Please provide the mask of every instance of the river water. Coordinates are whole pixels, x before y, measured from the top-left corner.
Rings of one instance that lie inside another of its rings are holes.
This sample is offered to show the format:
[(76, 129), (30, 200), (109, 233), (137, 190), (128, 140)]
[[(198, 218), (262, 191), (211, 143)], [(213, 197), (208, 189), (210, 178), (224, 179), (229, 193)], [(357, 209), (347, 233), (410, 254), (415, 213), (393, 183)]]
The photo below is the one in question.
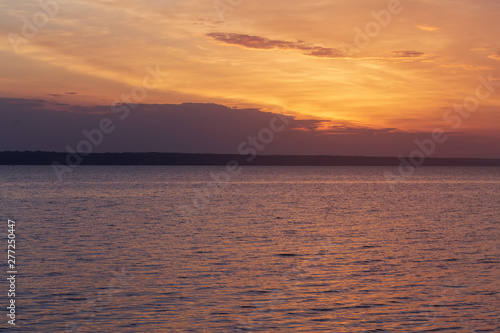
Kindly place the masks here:
[(6, 316), (8, 282), (4, 284), (1, 328), (7, 332), (257, 332), (500, 332), (500, 168), (424, 167), (402, 182), (391, 185), (385, 182), (384, 171), (396, 171), (389, 167), (246, 167), (228, 182), (215, 180), (224, 167), (80, 166), (62, 182), (58, 181), (51, 168), (43, 166), (0, 166), (1, 217), (4, 221), (3, 249), (7, 251), (7, 218), (16, 221), (16, 305), (16, 326), (13, 330)]

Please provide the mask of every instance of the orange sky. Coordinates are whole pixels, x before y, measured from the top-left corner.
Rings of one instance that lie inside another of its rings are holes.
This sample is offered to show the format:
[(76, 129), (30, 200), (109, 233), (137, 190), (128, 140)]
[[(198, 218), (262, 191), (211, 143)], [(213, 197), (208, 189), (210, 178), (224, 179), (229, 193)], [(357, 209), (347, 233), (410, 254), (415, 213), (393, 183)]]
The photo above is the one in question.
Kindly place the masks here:
[[(139, 1), (135, 0), (67, 1), (43, 0), (52, 16), (44, 21), (44, 10), (34, 1), (5, 0), (0, 3), (0, 29), (5, 38), (0, 45), (0, 97), (33, 98), (64, 103), (86, 105), (109, 105), (140, 84), (147, 73), (145, 68), (159, 66), (167, 75), (158, 89), (149, 92), (143, 103), (208, 102), (240, 107), (256, 107), (265, 110), (282, 110), (306, 118), (321, 118), (375, 128), (395, 128), (407, 131), (427, 131), (437, 127), (452, 130), (452, 123), (443, 119), (443, 113), (469, 96), (474, 96), (480, 76), (492, 79), (498, 88), (454, 130), (475, 135), (500, 136), (500, 2), (496, 0), (318, 0), (314, 1), (282, 0), (202, 0)], [(26, 22), (40, 24), (37, 33), (24, 27)], [(358, 29), (368, 32), (370, 40), (360, 36)], [(376, 21), (373, 12), (378, 13), (380, 24)]]

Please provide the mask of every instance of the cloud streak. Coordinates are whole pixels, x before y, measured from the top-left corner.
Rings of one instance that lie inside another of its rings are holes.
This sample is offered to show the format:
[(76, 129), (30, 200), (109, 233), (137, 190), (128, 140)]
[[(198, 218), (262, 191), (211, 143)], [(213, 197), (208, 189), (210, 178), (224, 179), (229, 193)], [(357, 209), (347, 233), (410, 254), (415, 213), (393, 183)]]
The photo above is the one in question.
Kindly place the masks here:
[(217, 41), (229, 44), (242, 46), (243, 47), (257, 49), (264, 49), (268, 50), (272, 49), (293, 50), (299, 50), (305, 52), (302, 54), (316, 57), (335, 58), (339, 58), (347, 56), (342, 51), (335, 49), (312, 45), (300, 40), (296, 41), (274, 40), (263, 37), (244, 34), (231, 33), (213, 32), (206, 35)]
[(441, 67), (450, 68), (460, 68), (464, 70), (471, 71), (479, 71), (492, 70), (492, 68), (491, 67), (483, 66), (476, 66), (468, 64), (455, 64), (451, 65), (441, 65)]
[(417, 58), (422, 57), (426, 54), (425, 53), (413, 50), (405, 50), (401, 51), (395, 51), (391, 52), (397, 57), (404, 58)]
[(495, 59), (494, 60), (500, 61), (500, 51), (499, 51), (497, 52), (496, 52), (488, 57), (491, 59)]
[(424, 31), (435, 32), (439, 32), (440, 30), (440, 28), (433, 26), (427, 25), (423, 24), (425, 25), (417, 25), (416, 27), (421, 30)]

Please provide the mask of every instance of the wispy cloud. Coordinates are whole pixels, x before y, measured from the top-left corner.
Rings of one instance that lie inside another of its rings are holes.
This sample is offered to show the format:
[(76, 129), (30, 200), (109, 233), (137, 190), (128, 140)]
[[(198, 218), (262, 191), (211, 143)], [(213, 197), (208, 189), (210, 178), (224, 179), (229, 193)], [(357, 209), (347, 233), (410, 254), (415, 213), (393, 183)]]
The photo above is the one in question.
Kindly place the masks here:
[(489, 58), (500, 61), (500, 51), (497, 52), (489, 56)]
[(319, 135), (345, 134), (365, 134), (369, 135), (386, 134), (392, 132), (399, 132), (397, 128), (373, 128), (364, 126), (360, 126), (352, 123), (335, 121), (324, 119), (293, 119), (289, 126), (290, 130), (294, 130), (305, 131)]
[(393, 51), (392, 53), (397, 57), (406, 58), (410, 58), (421, 57), (425, 55), (425, 53), (417, 51), (411, 50), (403, 50), (401, 51)]
[(259, 36), (245, 35), (247, 34), (227, 33), (216, 32), (206, 34), (215, 40), (229, 44), (239, 45), (247, 48), (262, 49), (293, 49), (303, 51), (305, 55), (320, 57), (334, 58), (345, 57), (345, 54), (339, 50), (331, 48), (327, 48), (320, 46), (315, 46), (300, 40), (296, 41), (274, 40)]
[(60, 97), (66, 95), (76, 95), (79, 93), (75, 92), (64, 92), (63, 94), (61, 93), (47, 93), (46, 95), (54, 97)]
[(415, 27), (423, 31), (436, 32), (440, 31), (440, 28), (437, 27), (424, 24), (425, 25), (418, 25)]
[(460, 68), (464, 70), (474, 71), (477, 70), (492, 70), (492, 68), (491, 67), (483, 66), (476, 66), (468, 64), (454, 64), (450, 65), (441, 65), (441, 67), (450, 68)]

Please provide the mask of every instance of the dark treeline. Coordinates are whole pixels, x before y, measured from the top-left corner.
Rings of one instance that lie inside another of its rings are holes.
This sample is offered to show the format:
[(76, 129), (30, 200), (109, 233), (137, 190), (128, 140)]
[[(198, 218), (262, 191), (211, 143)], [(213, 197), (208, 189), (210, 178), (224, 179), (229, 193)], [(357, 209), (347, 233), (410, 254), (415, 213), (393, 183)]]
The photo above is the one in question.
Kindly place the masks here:
[[(94, 153), (81, 158), (81, 165), (225, 165), (230, 161), (235, 160), (241, 165), (295, 166), (396, 166), (402, 164), (401, 159), (392, 157), (332, 156), (272, 155), (259, 155), (249, 162), (250, 156), (234, 154), (197, 154), (175, 153)], [(72, 161), (67, 153), (47, 152), (38, 151), (34, 152), (26, 151), (24, 152), (0, 152), (0, 165), (50, 165), (54, 162), (66, 165)], [(500, 159), (451, 158), (425, 158), (423, 166), (500, 166)]]

